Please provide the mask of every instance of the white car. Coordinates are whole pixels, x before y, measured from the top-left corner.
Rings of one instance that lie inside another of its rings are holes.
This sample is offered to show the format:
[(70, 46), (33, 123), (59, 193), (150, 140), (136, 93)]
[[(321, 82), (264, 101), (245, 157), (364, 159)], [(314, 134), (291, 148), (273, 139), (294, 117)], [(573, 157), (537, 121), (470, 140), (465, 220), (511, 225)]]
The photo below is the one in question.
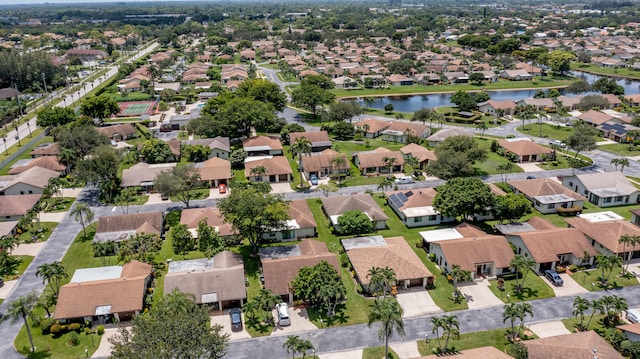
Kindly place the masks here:
[(287, 303), (280, 303), (276, 305), (277, 316), (278, 318), (278, 324), (281, 326), (287, 326), (291, 325), (291, 321), (290, 320), (288, 307)]
[(402, 176), (404, 177), (397, 178), (395, 179), (395, 183), (398, 184), (407, 184), (414, 183), (414, 181), (412, 177), (410, 176)]

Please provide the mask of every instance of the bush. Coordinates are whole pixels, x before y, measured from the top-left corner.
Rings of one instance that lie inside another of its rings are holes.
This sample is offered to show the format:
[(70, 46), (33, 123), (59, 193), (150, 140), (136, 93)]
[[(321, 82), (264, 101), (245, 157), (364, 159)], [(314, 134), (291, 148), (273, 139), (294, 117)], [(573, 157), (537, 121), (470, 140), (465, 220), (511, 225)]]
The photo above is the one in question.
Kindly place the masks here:
[(69, 323), (68, 330), (71, 331), (77, 331), (79, 330), (81, 325), (78, 323), (71, 323), (70, 325)]
[[(69, 334), (69, 343), (74, 346), (76, 346), (80, 344), (80, 341), (78, 333), (74, 331)], [(76, 324), (78, 323), (73, 323)]]
[(570, 265), (568, 269), (570, 270), (568, 271), (575, 272), (578, 270), (578, 267), (575, 265)]
[(572, 216), (580, 214), (583, 209), (581, 206), (576, 206), (568, 208), (563, 208), (561, 207), (557, 209), (557, 211), (558, 215), (563, 216)]
[(52, 334), (56, 334), (61, 332), (61, 325), (57, 324), (54, 324), (50, 326), (49, 331)]
[(99, 325), (97, 328), (97, 334), (99, 335), (103, 335), (105, 330), (105, 329), (103, 325)]

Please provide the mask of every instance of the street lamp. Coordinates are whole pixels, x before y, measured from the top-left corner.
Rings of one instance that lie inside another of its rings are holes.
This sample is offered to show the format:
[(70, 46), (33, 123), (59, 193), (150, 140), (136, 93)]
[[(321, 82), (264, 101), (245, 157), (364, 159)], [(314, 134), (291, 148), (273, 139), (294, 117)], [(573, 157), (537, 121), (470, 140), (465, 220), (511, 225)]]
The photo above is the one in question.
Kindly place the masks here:
[(18, 146), (20, 147), (21, 146), (20, 135), (19, 137), (18, 127), (16, 123), (14, 121), (14, 127), (16, 131), (16, 135), (15, 138), (18, 142)]
[(30, 139), (32, 137), (32, 133), (30, 128), (30, 124), (28, 120), (26, 123), (29, 131), (29, 135)]
[(6, 137), (7, 136), (3, 137), (3, 140), (5, 148), (5, 155), (9, 154), (8, 153), (8, 150), (6, 142)]

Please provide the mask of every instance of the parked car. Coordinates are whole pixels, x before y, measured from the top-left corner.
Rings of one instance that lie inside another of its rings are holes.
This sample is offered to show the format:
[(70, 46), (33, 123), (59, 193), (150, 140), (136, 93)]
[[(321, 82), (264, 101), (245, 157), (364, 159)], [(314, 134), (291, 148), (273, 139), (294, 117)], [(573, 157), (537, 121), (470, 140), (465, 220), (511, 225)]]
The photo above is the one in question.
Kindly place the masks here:
[(640, 321), (640, 311), (639, 311), (636, 309), (628, 309), (626, 315), (627, 320), (628, 320), (632, 323), (639, 323)]
[(318, 185), (318, 179), (316, 175), (315, 174), (311, 174), (310, 177), (310, 181), (312, 185)]
[(243, 328), (241, 312), (241, 310), (237, 308), (234, 308), (229, 311), (232, 330), (233, 331), (241, 331)]
[(534, 176), (527, 176), (526, 179), (536, 179), (536, 177)]
[(222, 183), (224, 184), (220, 184), (218, 185), (219, 193), (221, 194), (225, 194), (227, 192), (227, 188), (226, 184)]
[(558, 286), (562, 286), (563, 284), (563, 280), (556, 271), (550, 270), (545, 270), (544, 273), (545, 276), (553, 285)]
[(395, 179), (395, 183), (398, 184), (407, 184), (414, 183), (413, 178), (410, 176), (402, 176), (404, 177), (397, 178)]
[(276, 305), (277, 314), (278, 318), (278, 324), (281, 326), (288, 326), (291, 324), (288, 307), (287, 303), (281, 303)]

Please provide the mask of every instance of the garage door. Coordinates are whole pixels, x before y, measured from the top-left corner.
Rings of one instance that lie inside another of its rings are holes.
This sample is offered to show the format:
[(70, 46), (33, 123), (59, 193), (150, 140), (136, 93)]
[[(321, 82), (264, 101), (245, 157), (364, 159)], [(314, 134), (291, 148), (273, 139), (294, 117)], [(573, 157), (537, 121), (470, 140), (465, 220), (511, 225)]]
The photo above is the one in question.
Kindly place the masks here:
[(409, 286), (411, 287), (418, 286), (422, 286), (423, 280), (422, 278), (418, 278), (416, 279), (411, 279), (410, 282)]

